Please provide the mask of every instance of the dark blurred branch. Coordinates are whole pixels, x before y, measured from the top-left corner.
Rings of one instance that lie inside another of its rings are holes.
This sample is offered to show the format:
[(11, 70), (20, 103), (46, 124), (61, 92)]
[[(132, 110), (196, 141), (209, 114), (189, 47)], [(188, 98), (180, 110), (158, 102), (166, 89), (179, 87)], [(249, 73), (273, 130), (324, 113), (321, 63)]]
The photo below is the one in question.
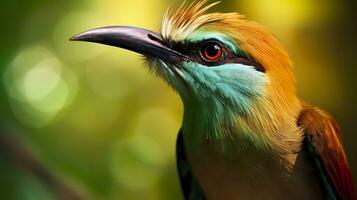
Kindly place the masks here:
[(16, 166), (32, 174), (40, 180), (49, 188), (50, 188), (55, 195), (60, 199), (67, 200), (79, 200), (84, 199), (83, 195), (81, 194), (75, 189), (61, 180), (48, 169), (44, 164), (39, 161), (23, 143), (19, 141), (19, 139), (12, 135), (0, 134), (0, 153), (12, 162)]

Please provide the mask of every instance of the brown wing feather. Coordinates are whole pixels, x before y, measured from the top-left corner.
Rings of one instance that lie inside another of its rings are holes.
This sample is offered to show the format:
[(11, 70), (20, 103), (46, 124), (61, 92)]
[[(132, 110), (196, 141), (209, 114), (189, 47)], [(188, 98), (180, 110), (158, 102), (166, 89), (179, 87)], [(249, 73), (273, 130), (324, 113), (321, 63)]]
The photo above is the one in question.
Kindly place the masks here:
[(323, 111), (313, 107), (305, 106), (304, 110), (301, 113), (299, 119), (299, 124), (305, 128), (305, 133), (312, 152), (321, 162), (322, 168), (327, 178), (327, 180), (339, 199), (346, 199), (351, 200), (357, 199), (354, 191), (354, 187), (351, 172), (348, 166), (347, 160), (340, 137), (340, 131), (338, 126), (334, 119), (330, 115)]

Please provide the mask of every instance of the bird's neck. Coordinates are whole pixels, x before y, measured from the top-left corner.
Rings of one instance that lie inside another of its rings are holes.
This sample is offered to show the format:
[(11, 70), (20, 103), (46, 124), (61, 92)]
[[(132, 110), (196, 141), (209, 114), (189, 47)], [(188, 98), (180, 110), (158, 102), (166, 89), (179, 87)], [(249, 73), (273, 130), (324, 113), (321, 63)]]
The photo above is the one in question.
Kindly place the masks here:
[(286, 118), (280, 120), (273, 114), (273, 110), (268, 108), (267, 105), (262, 105), (258, 104), (251, 107), (251, 110), (243, 114), (239, 112), (218, 100), (212, 98), (204, 101), (184, 103), (184, 115), (182, 129), (187, 148), (193, 151), (203, 145), (209, 145), (212, 150), (218, 153), (225, 155), (229, 157), (249, 151), (265, 152), (270, 151), (275, 151), (283, 154), (287, 156), (299, 148), (301, 141), (301, 133), (295, 122), (298, 114), (290, 116), (283, 116)]
[[(193, 149), (200, 147), (203, 144), (211, 144), (212, 148), (221, 153), (232, 155), (233, 152), (242, 151), (249, 145), (255, 143), (253, 144), (262, 149), (266, 143), (265, 138), (254, 137), (258, 134), (253, 133), (248, 126), (245, 119), (244, 119), (233, 109), (224, 104), (221, 101), (211, 98), (204, 101), (185, 103), (183, 122), (183, 126), (182, 126), (184, 137), (189, 144), (188, 146)], [(239, 145), (239, 143), (244, 143), (244, 145)]]

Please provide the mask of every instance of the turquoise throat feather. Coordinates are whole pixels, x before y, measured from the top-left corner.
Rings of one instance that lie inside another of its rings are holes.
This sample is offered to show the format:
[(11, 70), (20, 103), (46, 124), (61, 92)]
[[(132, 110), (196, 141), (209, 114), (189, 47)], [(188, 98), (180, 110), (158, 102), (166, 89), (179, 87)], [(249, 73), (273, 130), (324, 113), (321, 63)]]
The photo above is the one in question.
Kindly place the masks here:
[[(227, 64), (212, 68), (208, 68), (205, 66), (201, 66), (195, 63), (185, 63), (183, 74), (190, 88), (180, 88), (184, 91), (179, 91), (182, 97), (184, 104), (184, 108), (183, 128), (184, 137), (189, 139), (193, 147), (206, 142), (213, 142), (217, 151), (229, 155), (235, 155), (231, 153), (242, 151), (250, 145), (254, 146), (257, 149), (268, 147), (268, 141), (263, 141), (259, 138), (255, 137), (257, 134), (252, 133), (250, 129), (245, 122), (245, 117), (252, 114), (254, 106), (258, 99), (264, 98), (265, 94), (264, 87), (267, 81), (263, 73), (257, 73), (253, 67), (237, 64)], [(188, 93), (195, 96), (187, 96)], [(196, 134), (185, 135), (189, 133), (194, 133)], [(240, 74), (238, 77), (234, 74)]]

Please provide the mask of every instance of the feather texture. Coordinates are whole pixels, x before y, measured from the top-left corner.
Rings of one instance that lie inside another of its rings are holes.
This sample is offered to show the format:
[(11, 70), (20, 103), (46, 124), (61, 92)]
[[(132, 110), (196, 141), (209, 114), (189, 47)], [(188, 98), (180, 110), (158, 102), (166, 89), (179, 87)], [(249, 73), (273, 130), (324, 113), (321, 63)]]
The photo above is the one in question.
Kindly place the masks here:
[(353, 181), (350, 169), (349, 170), (347, 159), (341, 141), (340, 131), (334, 119), (329, 115), (323, 111), (306, 105), (305, 108), (300, 115), (299, 120), (299, 124), (305, 128), (306, 137), (310, 145), (310, 151), (321, 165), (322, 175), (328, 177), (325, 183), (327, 188), (330, 186), (336, 194), (337, 199), (352, 200), (357, 199), (354, 189)]
[(207, 5), (208, 0), (202, 0), (200, 1), (194, 1), (190, 4), (186, 5), (186, 1), (183, 2), (179, 8), (174, 11), (172, 8), (169, 8), (163, 18), (161, 35), (162, 34), (163, 38), (167, 39), (180, 40), (186, 37), (191, 33), (204, 24), (205, 24), (219, 20), (220, 19), (209, 15), (205, 15), (206, 11), (215, 5), (219, 3), (219, 2), (212, 3)]

